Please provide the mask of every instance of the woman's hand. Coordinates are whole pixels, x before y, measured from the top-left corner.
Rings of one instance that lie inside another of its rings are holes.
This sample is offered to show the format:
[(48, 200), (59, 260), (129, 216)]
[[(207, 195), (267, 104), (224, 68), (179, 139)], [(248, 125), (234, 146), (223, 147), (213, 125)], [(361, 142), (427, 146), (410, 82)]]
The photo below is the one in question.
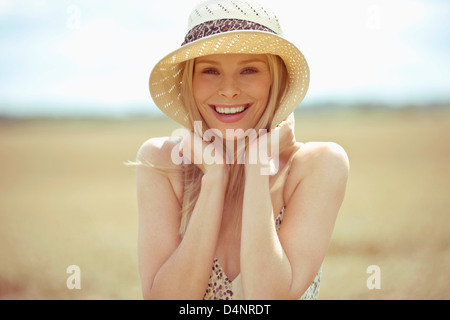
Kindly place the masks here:
[(277, 126), (272, 132), (278, 132), (279, 140), (279, 146), (278, 150), (278, 154), (273, 154), (272, 157), (277, 156), (283, 152), (283, 151), (287, 150), (292, 147), (296, 143), (295, 134), (295, 120), (294, 113), (291, 113), (288, 117)]
[[(271, 162), (274, 162), (276, 167), (276, 171), (278, 170), (279, 156), (282, 152), (292, 147), (295, 143), (295, 118), (293, 112), (287, 119), (282, 122), (274, 129), (272, 131), (260, 136), (257, 140), (251, 141), (246, 151), (246, 164), (256, 164), (268, 168)], [(273, 172), (273, 167), (269, 170)]]
[[(185, 159), (185, 163), (193, 163), (205, 174), (210, 171), (217, 169), (221, 169), (228, 173), (228, 166), (226, 163), (223, 153), (223, 142), (219, 137), (219, 135), (214, 135), (214, 141), (210, 142), (206, 141), (196, 132), (186, 130), (180, 143), (180, 152)], [(203, 137), (212, 141), (211, 137)]]

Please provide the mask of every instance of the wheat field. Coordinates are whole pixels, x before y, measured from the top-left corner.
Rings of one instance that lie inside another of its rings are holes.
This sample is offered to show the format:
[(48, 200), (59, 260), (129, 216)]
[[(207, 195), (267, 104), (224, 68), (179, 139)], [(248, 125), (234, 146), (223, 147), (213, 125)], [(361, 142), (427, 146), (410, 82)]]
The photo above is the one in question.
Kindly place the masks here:
[[(142, 299), (137, 268), (137, 212), (134, 169), (124, 166), (125, 161), (134, 160), (138, 147), (150, 137), (170, 135), (178, 126), (168, 119), (141, 119), (116, 120), (76, 120), (46, 119), (20, 120), (2, 119), (0, 125), (0, 299)], [(350, 111), (300, 112), (296, 113), (296, 135), (298, 141), (334, 141), (345, 147), (350, 160), (351, 168), (346, 197), (339, 214), (329, 251), (325, 258), (319, 299), (450, 299), (450, 109), (409, 108), (397, 111), (357, 110)], [(66, 283), (70, 274), (66, 271), (69, 265), (80, 266), (81, 289), (69, 290)], [(380, 289), (369, 289), (367, 268), (372, 265), (379, 266)]]

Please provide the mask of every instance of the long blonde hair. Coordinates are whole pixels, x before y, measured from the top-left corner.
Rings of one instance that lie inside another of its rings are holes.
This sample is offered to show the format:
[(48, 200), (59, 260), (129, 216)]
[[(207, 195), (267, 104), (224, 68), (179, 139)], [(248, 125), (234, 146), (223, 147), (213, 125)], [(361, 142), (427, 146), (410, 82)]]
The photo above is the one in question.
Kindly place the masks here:
[[(271, 83), (270, 95), (266, 109), (254, 128), (258, 133), (261, 128), (270, 131), (274, 115), (287, 89), (288, 83), (288, 74), (283, 60), (278, 56), (267, 54), (267, 58), (272, 82)], [(184, 235), (192, 213), (199, 196), (201, 185), (201, 179), (204, 173), (194, 164), (184, 164), (184, 190), (181, 213), (180, 235)], [(225, 203), (232, 204), (232, 211), (241, 213), (238, 216), (237, 231), (239, 231), (243, 205), (243, 197), (245, 182), (244, 165), (240, 164), (235, 161), (230, 166), (228, 183), (225, 195)], [(184, 63), (181, 90), (181, 98), (188, 114), (190, 119), (191, 128), (187, 129), (194, 130), (194, 121), (202, 121), (202, 130), (206, 131), (208, 127), (201, 115), (196, 105), (193, 94), (193, 79), (195, 60), (189, 60)], [(237, 154), (233, 157), (236, 161)]]

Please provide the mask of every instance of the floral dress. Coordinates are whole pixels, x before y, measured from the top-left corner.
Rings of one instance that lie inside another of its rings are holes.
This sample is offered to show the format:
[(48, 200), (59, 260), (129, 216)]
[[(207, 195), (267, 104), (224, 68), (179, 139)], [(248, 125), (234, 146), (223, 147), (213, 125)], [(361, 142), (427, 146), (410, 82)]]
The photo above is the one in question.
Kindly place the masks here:
[[(241, 277), (240, 273), (232, 282), (225, 274), (217, 258), (215, 258), (213, 263), (212, 272), (209, 281), (208, 286), (203, 299), (206, 300), (243, 300), (243, 295)], [(321, 266), (315, 278), (309, 287), (301, 297), (300, 300), (316, 300), (318, 297), (320, 281), (322, 270), (322, 266)], [(286, 207), (284, 206), (280, 213), (275, 220), (277, 233), (280, 228)]]

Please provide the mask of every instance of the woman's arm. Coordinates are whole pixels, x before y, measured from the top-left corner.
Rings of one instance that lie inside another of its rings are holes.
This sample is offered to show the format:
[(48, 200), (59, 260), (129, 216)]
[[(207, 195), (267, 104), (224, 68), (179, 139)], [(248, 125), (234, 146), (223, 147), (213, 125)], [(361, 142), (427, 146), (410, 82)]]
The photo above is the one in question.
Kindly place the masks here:
[[(139, 268), (141, 277), (143, 294), (145, 299), (202, 299), (205, 292), (211, 271), (218, 234), (220, 226), (227, 175), (218, 167), (207, 171), (202, 178), (200, 195), (194, 209), (187, 229), (183, 238), (179, 236), (180, 218), (180, 205), (168, 176), (147, 167), (138, 167), (137, 172), (137, 181), (139, 216)], [(151, 139), (143, 145), (139, 154), (142, 162), (148, 161), (164, 167), (169, 165), (171, 151), (175, 144), (159, 139)]]
[(260, 175), (260, 165), (246, 165), (246, 182), (244, 194), (241, 247), (241, 271), (243, 290), (246, 299), (298, 299), (311, 284), (324, 258), (329, 245), (336, 217), (344, 196), (348, 172), (348, 160), (344, 150), (335, 144), (329, 143), (308, 143), (295, 155), (290, 174), (296, 182), (296, 189), (286, 204), (287, 208), (280, 231), (276, 232), (270, 193), (268, 176)]

